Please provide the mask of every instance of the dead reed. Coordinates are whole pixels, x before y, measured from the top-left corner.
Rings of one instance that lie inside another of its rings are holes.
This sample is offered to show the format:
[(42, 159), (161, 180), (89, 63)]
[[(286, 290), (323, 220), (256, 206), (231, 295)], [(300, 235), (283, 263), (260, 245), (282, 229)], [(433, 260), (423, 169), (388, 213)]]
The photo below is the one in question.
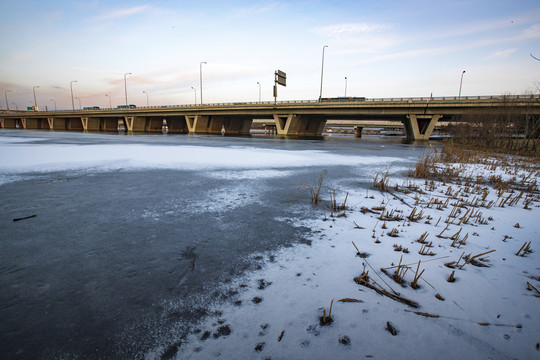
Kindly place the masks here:
[(526, 255), (533, 252), (530, 246), (531, 245), (531, 241), (524, 243), (515, 255), (524, 257)]
[(333, 320), (331, 316), (334, 299), (332, 299), (330, 306), (328, 315), (326, 315), (326, 309), (323, 309), (323, 314), (321, 318), (320, 319), (320, 325), (324, 326), (325, 325), (330, 325), (333, 321)]
[(310, 193), (311, 197), (311, 202), (314, 204), (318, 204), (321, 200), (320, 194), (321, 192), (324, 177), (327, 173), (326, 169), (321, 172), (321, 173), (319, 177), (319, 181), (312, 186), (306, 183), (304, 183), (300, 184), (298, 188), (296, 193), (295, 198), (299, 191), (303, 189), (307, 189)]

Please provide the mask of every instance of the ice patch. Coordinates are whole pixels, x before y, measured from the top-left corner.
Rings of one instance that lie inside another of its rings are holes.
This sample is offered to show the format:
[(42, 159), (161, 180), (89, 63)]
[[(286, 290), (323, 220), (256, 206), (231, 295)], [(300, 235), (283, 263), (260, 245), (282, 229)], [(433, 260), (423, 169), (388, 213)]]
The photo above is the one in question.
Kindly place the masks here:
[[(215, 212), (220, 213), (248, 205), (259, 201), (259, 194), (250, 187), (248, 188), (241, 185), (235, 185), (212, 190), (207, 193), (205, 199), (200, 202), (191, 205), (191, 211), (196, 212)], [(264, 191), (260, 186), (258, 191)]]
[(286, 171), (267, 169), (269, 170), (253, 170), (231, 171), (219, 171), (211, 173), (207, 175), (214, 178), (222, 179), (231, 180), (250, 180), (271, 178), (284, 177), (289, 176), (294, 173), (291, 171)]

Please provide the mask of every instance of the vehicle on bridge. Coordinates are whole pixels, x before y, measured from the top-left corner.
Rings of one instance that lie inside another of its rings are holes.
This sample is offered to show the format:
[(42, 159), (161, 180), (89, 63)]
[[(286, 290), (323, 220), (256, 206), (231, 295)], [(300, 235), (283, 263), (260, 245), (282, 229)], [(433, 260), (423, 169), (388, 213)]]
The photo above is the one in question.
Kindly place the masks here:
[(320, 101), (325, 102), (332, 102), (339, 101), (337, 102), (356, 101), (364, 101), (367, 99), (364, 97), (333, 97), (331, 98), (321, 98)]
[(88, 107), (83, 107), (83, 110), (98, 110), (101, 108), (97, 106), (90, 106)]
[(136, 108), (136, 105), (132, 104), (128, 104), (130, 105), (118, 105), (117, 108), (120, 109), (135, 108)]

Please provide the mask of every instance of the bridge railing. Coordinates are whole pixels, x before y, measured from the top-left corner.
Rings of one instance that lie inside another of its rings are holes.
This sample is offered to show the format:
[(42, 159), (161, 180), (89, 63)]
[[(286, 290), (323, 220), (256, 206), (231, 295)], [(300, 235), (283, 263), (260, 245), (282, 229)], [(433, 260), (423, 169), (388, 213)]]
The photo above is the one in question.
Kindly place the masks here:
[[(279, 105), (298, 104), (313, 104), (320, 103), (325, 105), (339, 103), (339, 104), (354, 103), (379, 102), (417, 102), (440, 101), (452, 101), (497, 100), (530, 99), (540, 99), (540, 95), (491, 95), (469, 96), (462, 96), (416, 97), (402, 97), (380, 98), (366, 98), (363, 100), (346, 100), (348, 101), (338, 100), (334, 101), (330, 100), (326, 100), (322, 102), (318, 100), (284, 100), (280, 101), (232, 102), (206, 103), (201, 105), (193, 104), (164, 105), (148, 106), (139, 106), (135, 108), (102, 108), (93, 110), (85, 109), (78, 109), (72, 110), (70, 109), (58, 110), (54, 112), (90, 112), (103, 110), (107, 111), (116, 110), (123, 112), (135, 111), (142, 109), (157, 109), (213, 107), (218, 106), (250, 105), (257, 106)], [(24, 110), (8, 110), (11, 112), (27, 112)]]

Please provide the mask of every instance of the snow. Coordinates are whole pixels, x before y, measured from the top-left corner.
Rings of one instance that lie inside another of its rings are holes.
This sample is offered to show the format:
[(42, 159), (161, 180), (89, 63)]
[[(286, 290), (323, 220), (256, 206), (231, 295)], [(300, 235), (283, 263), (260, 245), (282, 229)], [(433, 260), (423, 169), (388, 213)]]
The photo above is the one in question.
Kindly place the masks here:
[[(215, 310), (219, 315), (202, 321), (179, 346), (157, 348), (145, 355), (148, 359), (159, 358), (164, 354), (175, 354), (176, 358), (204, 359), (215, 358), (232, 359), (357, 359), (362, 357), (411, 359), (424, 358), (490, 358), (494, 359), (535, 358), (540, 357), (540, 300), (533, 289), (528, 290), (528, 283), (540, 290), (539, 225), (538, 168), (526, 172), (511, 164), (507, 166), (453, 164), (465, 175), (488, 177), (495, 174), (504, 179), (524, 177), (522, 173), (533, 174), (526, 180), (536, 189), (532, 200), (524, 210), (524, 197), (512, 205), (499, 206), (505, 197), (517, 197), (520, 191), (499, 193), (490, 185), (435, 183), (414, 179), (389, 181), (402, 187), (414, 184), (422, 190), (408, 193), (341, 188), (325, 183), (325, 190), (337, 188), (337, 203), (342, 202), (348, 192), (346, 217), (330, 217), (330, 210), (319, 204), (321, 219), (297, 224), (310, 227), (314, 234), (311, 244), (282, 249), (278, 253), (259, 254), (267, 259), (265, 267), (259, 271), (251, 273), (224, 287), (223, 291), (236, 290), (239, 294), (232, 305), (216, 302)], [(395, 290), (401, 296), (419, 303), (416, 309), (381, 294), (352, 280), (362, 273), (365, 268), (370, 277), (388, 291)], [(385, 275), (380, 269), (399, 264), (402, 257), (402, 263), (411, 265), (401, 286), (392, 279), (394, 268)], [(380, 215), (364, 210), (380, 208), (402, 215), (401, 221), (380, 221)], [(433, 197), (445, 201), (449, 185), (456, 196), (443, 210), (428, 204)], [(417, 241), (425, 231), (429, 234), (425, 242), (433, 242), (432, 256), (418, 254), (423, 245)], [(453, 205), (478, 198), (486, 190), (490, 192), (480, 206), (459, 208)], [(478, 258), (487, 268), (464, 263), (463, 254), (473, 256), (492, 251)], [(332, 324), (322, 326), (320, 319), (324, 309), (328, 313), (332, 301)], [(419, 259), (421, 276), (418, 290), (410, 287)], [(423, 211), (422, 219), (415, 221), (406, 220), (415, 206)], [(522, 256), (515, 254), (529, 240), (533, 251)], [(458, 209), (460, 214), (446, 228), (446, 219)], [(473, 209), (475, 217), (459, 222), (469, 208)], [(394, 251), (394, 244), (409, 249), (408, 253)], [(299, 201), (304, 201), (306, 207), (311, 206), (307, 192)], [(462, 229), (453, 247), (450, 237)], [(445, 263), (456, 262), (461, 257), (458, 267), (450, 268)], [(361, 253), (369, 254), (365, 259), (358, 256), (353, 241)], [(394, 337), (388, 330), (388, 323), (398, 331)], [(446, 281), (454, 270), (456, 282)], [(387, 235), (393, 229), (397, 229), (397, 238)], [(359, 302), (340, 302), (341, 299), (355, 299)]]

